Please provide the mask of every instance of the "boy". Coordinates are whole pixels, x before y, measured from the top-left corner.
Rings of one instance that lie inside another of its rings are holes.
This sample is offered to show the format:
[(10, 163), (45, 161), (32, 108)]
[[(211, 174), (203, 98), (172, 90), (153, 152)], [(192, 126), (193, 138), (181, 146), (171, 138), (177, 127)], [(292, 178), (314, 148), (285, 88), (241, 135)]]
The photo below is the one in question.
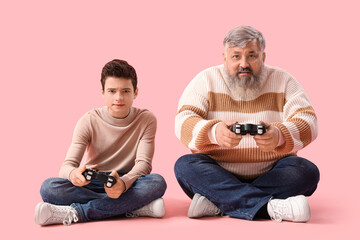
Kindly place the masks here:
[[(89, 111), (79, 120), (75, 128), (72, 142), (59, 172), (60, 178), (49, 178), (43, 183), (40, 191), (43, 201), (36, 206), (35, 213), (35, 222), (40, 225), (60, 224), (69, 225), (73, 222), (84, 222), (103, 219), (116, 216), (126, 216), (130, 217), (145, 216), (161, 218), (166, 213), (162, 197), (166, 189), (166, 183), (162, 176), (155, 174), (150, 174), (152, 167), (152, 159), (154, 151), (154, 141), (156, 129), (156, 117), (149, 111), (132, 107), (133, 101), (138, 94), (136, 70), (125, 61), (116, 59), (109, 62), (103, 67), (101, 77), (102, 93), (106, 106)], [(101, 181), (94, 179), (87, 181), (82, 173), (88, 168), (108, 173), (116, 179), (116, 183), (110, 188), (106, 186)], [(85, 162), (81, 167), (80, 161)]]

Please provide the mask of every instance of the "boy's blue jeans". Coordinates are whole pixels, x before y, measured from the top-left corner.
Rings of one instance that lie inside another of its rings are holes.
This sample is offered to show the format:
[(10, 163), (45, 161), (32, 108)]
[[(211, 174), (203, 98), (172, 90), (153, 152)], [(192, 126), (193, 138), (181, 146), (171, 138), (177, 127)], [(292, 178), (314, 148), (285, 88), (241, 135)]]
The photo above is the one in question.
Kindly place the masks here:
[(132, 186), (117, 199), (109, 198), (104, 189), (104, 183), (98, 180), (92, 180), (89, 184), (82, 187), (74, 186), (69, 180), (61, 178), (50, 178), (44, 181), (40, 191), (43, 201), (46, 202), (57, 205), (69, 205), (74, 208), (75, 208), (78, 214), (79, 222), (83, 222), (95, 220), (99, 220), (116, 216), (120, 216), (138, 209), (148, 204), (154, 200), (163, 196), (167, 187), (164, 178), (157, 174), (151, 174), (146, 176), (138, 178)]
[(217, 206), (224, 214), (241, 219), (253, 220), (258, 211), (272, 198), (284, 199), (292, 196), (301, 195), (309, 196), (316, 190), (319, 179), (319, 170), (315, 165), (306, 159), (295, 156), (290, 156), (279, 160), (270, 171), (254, 179), (250, 180), (239, 179), (234, 175), (217, 164), (217, 162), (208, 156), (201, 154), (188, 154), (179, 158), (175, 165), (175, 174), (178, 181), (185, 193), (191, 198), (196, 193), (203, 195)]

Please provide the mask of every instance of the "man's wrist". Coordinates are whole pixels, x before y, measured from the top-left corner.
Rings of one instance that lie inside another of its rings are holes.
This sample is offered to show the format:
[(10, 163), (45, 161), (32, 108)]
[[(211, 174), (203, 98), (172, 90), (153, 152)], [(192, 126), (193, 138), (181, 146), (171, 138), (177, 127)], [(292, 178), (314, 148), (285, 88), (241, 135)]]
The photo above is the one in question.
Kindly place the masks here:
[(285, 138), (284, 136), (278, 127), (274, 126), (278, 133), (278, 143), (276, 147), (278, 147), (284, 144), (285, 142)]
[(218, 145), (218, 143), (216, 137), (216, 127), (221, 123), (219, 122), (215, 124), (209, 129), (208, 133), (208, 137), (211, 143), (214, 144)]

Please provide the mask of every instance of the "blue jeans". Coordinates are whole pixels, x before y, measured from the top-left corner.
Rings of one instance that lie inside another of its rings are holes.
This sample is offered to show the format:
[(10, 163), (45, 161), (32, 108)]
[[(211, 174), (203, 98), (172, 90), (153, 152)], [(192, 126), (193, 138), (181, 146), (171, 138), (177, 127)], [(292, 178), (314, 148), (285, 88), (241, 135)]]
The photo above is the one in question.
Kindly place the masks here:
[(217, 206), (223, 213), (232, 217), (250, 220), (253, 220), (260, 209), (266, 205), (271, 198), (285, 199), (292, 196), (301, 195), (309, 196), (316, 190), (319, 179), (319, 172), (317, 167), (312, 163), (306, 159), (295, 156), (290, 156), (279, 160), (270, 171), (254, 179), (250, 180), (240, 179), (217, 164), (217, 162), (208, 156), (201, 154), (188, 154), (179, 158), (175, 165), (175, 175), (180, 185), (186, 194), (191, 198), (196, 193), (203, 195)]
[(80, 222), (84, 222), (103, 219), (118, 216), (123, 216), (127, 213), (138, 209), (148, 204), (154, 200), (163, 196), (167, 186), (163, 177), (157, 174), (151, 174), (146, 176), (138, 178), (132, 186), (117, 199), (109, 198), (104, 189), (104, 183), (98, 180), (92, 180), (89, 184), (82, 187), (74, 186), (69, 180), (61, 178), (50, 178), (44, 181), (41, 187), (40, 193), (44, 202), (46, 202), (57, 205), (69, 205), (77, 210), (78, 216)]

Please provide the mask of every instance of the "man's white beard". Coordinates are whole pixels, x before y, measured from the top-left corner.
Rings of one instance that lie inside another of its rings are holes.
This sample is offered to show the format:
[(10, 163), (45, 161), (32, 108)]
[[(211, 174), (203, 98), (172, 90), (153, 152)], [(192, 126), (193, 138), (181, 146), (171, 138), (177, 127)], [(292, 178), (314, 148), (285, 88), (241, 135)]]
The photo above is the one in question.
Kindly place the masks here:
[(232, 93), (235, 97), (240, 97), (244, 99), (252, 98), (255, 97), (257, 93), (261, 90), (263, 86), (266, 81), (265, 76), (264, 65), (262, 64), (261, 68), (258, 75), (251, 74), (251, 77), (246, 76), (238, 77), (238, 73), (235, 73), (235, 75), (231, 75), (228, 73), (228, 69), (226, 65), (226, 63), (224, 66), (225, 80), (228, 85), (228, 86)]

